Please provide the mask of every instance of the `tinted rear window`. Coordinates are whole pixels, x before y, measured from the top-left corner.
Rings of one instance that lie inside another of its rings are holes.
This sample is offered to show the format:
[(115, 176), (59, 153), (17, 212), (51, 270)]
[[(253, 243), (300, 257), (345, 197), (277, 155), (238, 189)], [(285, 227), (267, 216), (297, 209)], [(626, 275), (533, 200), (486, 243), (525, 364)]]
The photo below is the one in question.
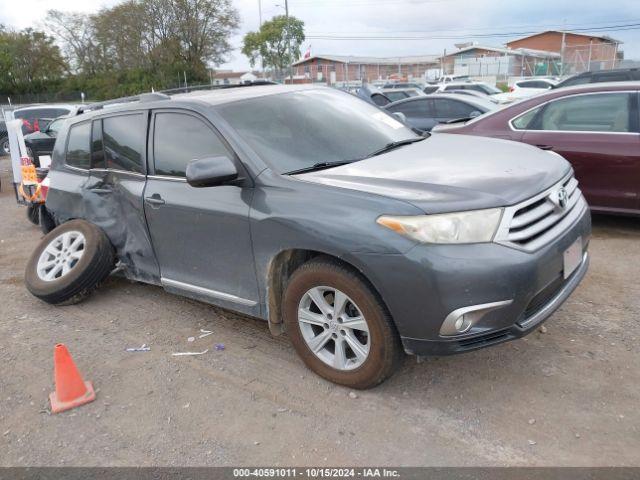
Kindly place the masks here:
[(433, 116), (431, 105), (433, 100), (421, 99), (412, 101), (404, 102), (389, 108), (390, 111), (403, 113), (407, 118), (425, 118)]
[(469, 117), (473, 111), (480, 111), (480, 109), (455, 100), (443, 99), (435, 99), (436, 116), (439, 118), (444, 118), (453, 119)]
[(18, 109), (14, 111), (14, 117), (17, 118), (36, 119), (34, 118), (43, 119), (51, 119), (56, 118), (60, 116), (69, 114), (70, 110), (66, 108), (50, 108), (42, 107), (44, 108), (30, 109), (26, 109), (22, 110)]
[(92, 157), (91, 168), (105, 168), (104, 153), (102, 134), (102, 120), (98, 119), (99, 120), (94, 121), (92, 127), (91, 153)]
[(608, 73), (594, 74), (593, 77), (592, 83), (605, 82), (611, 82), (626, 81), (631, 80), (631, 75), (627, 72), (611, 72), (613, 73)]
[(400, 92), (385, 92), (385, 95), (393, 102), (407, 98), (407, 94), (406, 96), (404, 92), (398, 91)]
[(104, 151), (107, 168), (139, 173), (144, 172), (143, 165), (146, 128), (143, 114), (126, 115), (109, 117), (103, 119), (103, 139)]
[(90, 121), (72, 126), (69, 131), (68, 138), (66, 156), (66, 164), (77, 168), (88, 169), (90, 165), (90, 145), (91, 125)]

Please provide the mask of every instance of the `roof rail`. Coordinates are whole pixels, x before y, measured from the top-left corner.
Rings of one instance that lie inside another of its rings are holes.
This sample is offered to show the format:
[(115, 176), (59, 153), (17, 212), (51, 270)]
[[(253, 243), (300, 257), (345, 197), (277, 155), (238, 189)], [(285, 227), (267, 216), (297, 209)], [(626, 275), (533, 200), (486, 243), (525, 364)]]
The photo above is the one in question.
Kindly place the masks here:
[(137, 102), (144, 103), (162, 100), (169, 100), (170, 96), (163, 93), (155, 92), (150, 93), (145, 93), (137, 95), (113, 99), (101, 102), (97, 102), (89, 104), (78, 109), (78, 114), (84, 113), (88, 111), (98, 110), (109, 106)]
[(216, 85), (206, 84), (174, 88), (160, 91), (163, 93), (171, 95), (173, 94), (188, 93), (193, 91), (212, 90), (247, 87), (265, 85), (277, 85), (277, 83), (267, 80), (259, 79), (254, 81), (245, 83), (238, 84)]
[(194, 91), (223, 89), (245, 87), (264, 85), (276, 85), (276, 83), (271, 81), (259, 79), (250, 83), (231, 85), (211, 85), (209, 84), (175, 88), (157, 92), (145, 93), (98, 102), (93, 103), (81, 106), (76, 113), (81, 114), (90, 111), (102, 109), (109, 106), (136, 102), (145, 103), (163, 100), (169, 100), (173, 94), (188, 93)]

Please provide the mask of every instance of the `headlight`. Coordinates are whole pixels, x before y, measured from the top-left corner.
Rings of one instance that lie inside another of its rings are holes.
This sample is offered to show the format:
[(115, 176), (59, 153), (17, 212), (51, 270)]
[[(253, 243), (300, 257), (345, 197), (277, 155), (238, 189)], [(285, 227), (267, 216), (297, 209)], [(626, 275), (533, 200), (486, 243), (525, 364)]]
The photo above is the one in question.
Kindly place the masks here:
[(430, 215), (412, 216), (382, 216), (377, 219), (377, 223), (414, 240), (424, 243), (455, 244), (491, 242), (499, 225), (503, 209), (496, 208), (491, 209)]

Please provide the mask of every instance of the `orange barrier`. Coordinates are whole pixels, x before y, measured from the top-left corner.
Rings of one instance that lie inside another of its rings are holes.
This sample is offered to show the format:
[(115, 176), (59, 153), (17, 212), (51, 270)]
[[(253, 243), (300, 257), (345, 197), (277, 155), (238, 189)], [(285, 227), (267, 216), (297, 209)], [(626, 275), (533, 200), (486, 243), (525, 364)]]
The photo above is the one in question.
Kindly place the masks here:
[(95, 393), (91, 382), (83, 380), (67, 348), (64, 344), (57, 344), (54, 349), (55, 391), (49, 395), (52, 413), (58, 413), (90, 402), (95, 400)]

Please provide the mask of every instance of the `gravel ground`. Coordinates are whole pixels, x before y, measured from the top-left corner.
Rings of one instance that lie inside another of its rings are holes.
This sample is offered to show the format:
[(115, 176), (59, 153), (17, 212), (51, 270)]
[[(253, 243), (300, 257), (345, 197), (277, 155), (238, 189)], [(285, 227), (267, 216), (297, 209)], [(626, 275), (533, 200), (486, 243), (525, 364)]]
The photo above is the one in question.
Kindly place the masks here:
[[(159, 288), (112, 278), (90, 298), (76, 306), (52, 307), (31, 296), (23, 285), (23, 272), (28, 256), (42, 234), (26, 221), (25, 208), (16, 205), (9, 184), (8, 160), (0, 160), (3, 187), (0, 202), (0, 466), (73, 466), (336, 465), (456, 466), (473, 465), (577, 465), (581, 466), (640, 465), (640, 281), (640, 219), (594, 217), (591, 270), (577, 291), (546, 324), (546, 334), (538, 331), (521, 340), (458, 356), (425, 359), (421, 364), (410, 356), (395, 376), (376, 389), (350, 395), (350, 391), (318, 378), (304, 367), (285, 337), (271, 338), (265, 323), (169, 294)], [(48, 414), (48, 394), (52, 389), (52, 347), (60, 341), (66, 343), (83, 374), (97, 389), (97, 401), (60, 415)], [(172, 357), (171, 352), (210, 349), (200, 357)], [(150, 353), (126, 353), (124, 348), (150, 344)], [(187, 342), (202, 329), (214, 331), (211, 336)], [(222, 352), (212, 348), (219, 343), (226, 345)]]

